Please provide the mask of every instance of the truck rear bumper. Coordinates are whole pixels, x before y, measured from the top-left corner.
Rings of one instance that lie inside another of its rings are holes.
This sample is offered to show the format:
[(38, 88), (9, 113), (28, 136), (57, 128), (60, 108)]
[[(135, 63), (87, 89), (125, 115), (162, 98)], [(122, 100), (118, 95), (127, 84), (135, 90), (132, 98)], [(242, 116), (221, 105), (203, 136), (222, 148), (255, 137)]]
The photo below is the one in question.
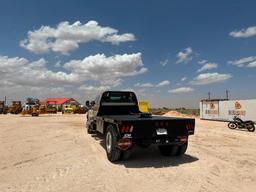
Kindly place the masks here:
[(186, 141), (187, 143), (188, 137), (186, 136), (178, 136), (176, 137), (158, 137), (147, 139), (149, 138), (144, 139), (146, 138), (137, 139), (139, 138), (135, 139), (131, 139), (133, 143), (137, 143), (152, 144), (164, 144), (177, 145), (181, 145), (185, 143)]

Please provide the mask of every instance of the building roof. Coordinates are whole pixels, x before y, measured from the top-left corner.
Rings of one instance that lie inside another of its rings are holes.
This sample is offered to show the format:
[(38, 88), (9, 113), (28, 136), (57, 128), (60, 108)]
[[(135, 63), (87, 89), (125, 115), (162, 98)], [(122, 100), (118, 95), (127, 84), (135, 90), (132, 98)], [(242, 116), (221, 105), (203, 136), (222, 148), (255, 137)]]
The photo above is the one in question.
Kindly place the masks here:
[(44, 100), (43, 99), (42, 103), (46, 103), (51, 104), (61, 105), (68, 101), (73, 100), (73, 98), (48, 98)]
[(202, 99), (201, 101), (203, 102), (204, 101), (208, 102), (221, 101), (228, 101), (230, 99)]

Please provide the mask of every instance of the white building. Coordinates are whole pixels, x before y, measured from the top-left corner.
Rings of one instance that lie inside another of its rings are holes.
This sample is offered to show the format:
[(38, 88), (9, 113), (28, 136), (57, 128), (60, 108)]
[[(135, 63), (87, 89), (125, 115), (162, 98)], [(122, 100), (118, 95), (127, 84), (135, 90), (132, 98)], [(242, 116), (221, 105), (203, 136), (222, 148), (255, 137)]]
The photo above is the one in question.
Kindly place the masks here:
[(210, 100), (202, 100), (200, 103), (200, 118), (203, 119), (211, 120), (228, 121), (232, 121), (233, 117), (237, 116), (244, 120), (251, 120), (256, 122), (256, 99), (244, 100), (226, 100), (216, 99), (212, 99)]

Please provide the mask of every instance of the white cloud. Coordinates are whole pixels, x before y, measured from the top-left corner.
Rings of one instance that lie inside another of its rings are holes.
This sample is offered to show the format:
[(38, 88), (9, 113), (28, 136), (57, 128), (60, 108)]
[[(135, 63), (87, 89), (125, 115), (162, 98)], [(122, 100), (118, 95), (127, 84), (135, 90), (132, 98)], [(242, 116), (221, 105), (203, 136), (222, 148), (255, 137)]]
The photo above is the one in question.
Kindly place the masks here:
[(187, 79), (187, 77), (183, 77), (182, 76), (181, 81), (186, 81)]
[(174, 89), (167, 91), (170, 93), (185, 93), (192, 92), (195, 90), (193, 88), (189, 87), (179, 87), (181, 88)]
[(125, 33), (127, 34), (118, 35), (116, 34), (107, 36), (105, 40), (102, 41), (105, 42), (109, 42), (113, 44), (117, 45), (122, 42), (135, 41), (135, 37), (134, 35), (130, 33)]
[(254, 36), (256, 36), (256, 26), (253, 26), (249, 27), (245, 29), (244, 28), (240, 30), (236, 30), (231, 32), (230, 33), (229, 35), (235, 38), (246, 38)]
[(79, 90), (88, 91), (95, 91), (96, 92), (109, 90), (111, 87), (109, 86), (95, 86), (87, 85), (83, 85), (79, 87)]
[(159, 87), (163, 87), (168, 85), (171, 83), (167, 80), (165, 80), (156, 84), (148, 83), (137, 83), (134, 85), (135, 87), (146, 88)]
[(178, 64), (179, 63), (186, 63), (191, 60), (192, 60), (193, 57), (192, 56), (193, 51), (191, 47), (186, 48), (183, 52), (181, 50), (177, 55), (177, 59), (179, 59), (175, 62)]
[(254, 61), (249, 63), (246, 67), (252, 68), (256, 67), (256, 60)]
[(63, 83), (67, 83), (71, 84), (75, 82), (79, 82), (79, 79), (77, 75), (72, 73), (68, 74), (62, 71), (54, 72), (48, 69), (47, 70), (46, 64), (47, 62), (43, 59), (41, 59), (31, 62), (24, 58), (14, 57), (15, 58), (10, 58), (6, 56), (0, 56), (0, 82), (4, 80), (8, 82), (13, 85), (30, 86), (42, 86), (46, 85), (50, 86), (54, 83), (55, 85), (59, 85)]
[(107, 57), (103, 54), (98, 54), (84, 58), (83, 60), (72, 60), (69, 62), (64, 64), (64, 68), (73, 72), (74, 73), (79, 75), (79, 77), (85, 80), (93, 80), (101, 82), (102, 85), (109, 85), (114, 83), (122, 77), (133, 76), (141, 74), (147, 72), (147, 68), (144, 68), (143, 61), (142, 63), (141, 53), (137, 53), (135, 54), (130, 54), (116, 55)]
[(15, 90), (21, 95), (40, 95), (39, 92), (43, 95), (53, 95), (58, 93), (64, 95), (68, 93), (75, 95), (73, 91), (77, 92), (82, 90), (93, 91), (109, 89), (119, 86), (122, 82), (122, 78), (141, 74), (147, 71), (147, 69), (143, 67), (143, 65), (140, 52), (136, 54), (132, 54), (116, 55), (111, 57), (107, 57), (104, 55), (96, 55), (87, 57), (82, 60), (73, 60), (64, 64), (66, 71), (61, 65), (56, 72), (47, 68), (47, 62), (45, 59), (41, 59), (34, 61), (30, 61), (24, 58), (15, 57), (11, 58), (6, 56), (0, 56), (0, 85), (2, 94), (7, 93), (11, 95), (16, 94), (12, 91)]
[(170, 81), (166, 80), (165, 80), (161, 82), (156, 85), (156, 87), (161, 87), (166, 86), (170, 84)]
[(108, 42), (114, 44), (118, 44), (122, 42), (135, 41), (135, 37), (133, 34), (129, 33), (122, 34), (118, 34), (118, 30), (110, 27), (103, 27), (99, 25), (96, 21), (90, 21), (84, 24), (79, 21), (77, 21), (72, 24), (66, 21), (58, 24), (57, 27), (43, 26), (36, 30), (28, 32), (28, 37), (20, 42), (20, 46), (32, 52), (37, 54), (46, 53), (50, 51), (59, 52), (63, 54), (67, 54), (71, 51), (78, 48), (80, 43), (87, 43), (93, 41)]
[(121, 89), (121, 91), (128, 91), (135, 92), (134, 89), (130, 88), (123, 88), (125, 89)]
[(197, 62), (201, 65), (202, 65), (208, 62), (206, 61), (208, 60), (202, 60)]
[(223, 82), (233, 77), (232, 76), (231, 74), (220, 74), (216, 72), (214, 73), (208, 73), (200, 74), (196, 77), (195, 77), (193, 81), (189, 82), (192, 84), (197, 85), (203, 85), (210, 84), (214, 83)]
[(163, 67), (167, 65), (169, 61), (167, 58), (166, 60), (160, 61), (160, 63)]
[(256, 60), (256, 56), (249, 56), (251, 57), (246, 57), (232, 61), (228, 61), (228, 63), (234, 65), (238, 67), (254, 67), (255, 65)]
[(154, 87), (154, 85), (150, 83), (141, 83), (143, 84), (139, 83), (137, 83), (133, 86), (138, 87), (145, 88), (149, 88)]
[(215, 69), (219, 66), (218, 65), (217, 63), (206, 63), (198, 70), (196, 71), (198, 72), (202, 72), (208, 70)]

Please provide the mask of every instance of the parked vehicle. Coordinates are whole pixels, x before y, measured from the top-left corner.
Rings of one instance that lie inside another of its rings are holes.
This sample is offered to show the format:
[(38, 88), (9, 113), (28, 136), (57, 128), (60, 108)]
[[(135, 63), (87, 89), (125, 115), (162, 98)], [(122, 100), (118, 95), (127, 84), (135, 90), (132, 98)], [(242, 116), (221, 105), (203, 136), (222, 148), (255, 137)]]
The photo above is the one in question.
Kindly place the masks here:
[(24, 115), (39, 116), (40, 112), (40, 108), (41, 106), (39, 104), (29, 105), (27, 103), (23, 109), (22, 113), (20, 114)]
[(0, 101), (0, 114), (7, 114), (8, 112), (8, 107), (5, 103), (5, 101)]
[(139, 111), (138, 102), (135, 93), (124, 91), (107, 91), (96, 97), (95, 102), (91, 102), (90, 106), (91, 108), (87, 114), (87, 121), (86, 126), (88, 134), (97, 133), (104, 135), (104, 144), (107, 156), (108, 159), (112, 162), (128, 158), (131, 153), (133, 147), (136, 145), (140, 147), (146, 148), (153, 144), (157, 144), (161, 154), (166, 156), (181, 155), (185, 153), (187, 149), (189, 136), (194, 134), (195, 119), (158, 116), (153, 116), (148, 113), (142, 113)]
[(12, 105), (9, 107), (8, 112), (12, 114), (18, 114), (22, 112), (22, 105), (21, 101), (12, 101)]
[(87, 108), (85, 106), (76, 104), (76, 103), (72, 104), (69, 104), (63, 105), (62, 114), (85, 114), (87, 112)]
[(242, 129), (246, 129), (251, 132), (254, 132), (255, 131), (255, 127), (254, 122), (249, 120), (250, 121), (244, 121), (238, 117), (236, 116), (234, 116), (233, 121), (228, 123), (228, 127), (231, 129), (237, 129), (235, 128)]

